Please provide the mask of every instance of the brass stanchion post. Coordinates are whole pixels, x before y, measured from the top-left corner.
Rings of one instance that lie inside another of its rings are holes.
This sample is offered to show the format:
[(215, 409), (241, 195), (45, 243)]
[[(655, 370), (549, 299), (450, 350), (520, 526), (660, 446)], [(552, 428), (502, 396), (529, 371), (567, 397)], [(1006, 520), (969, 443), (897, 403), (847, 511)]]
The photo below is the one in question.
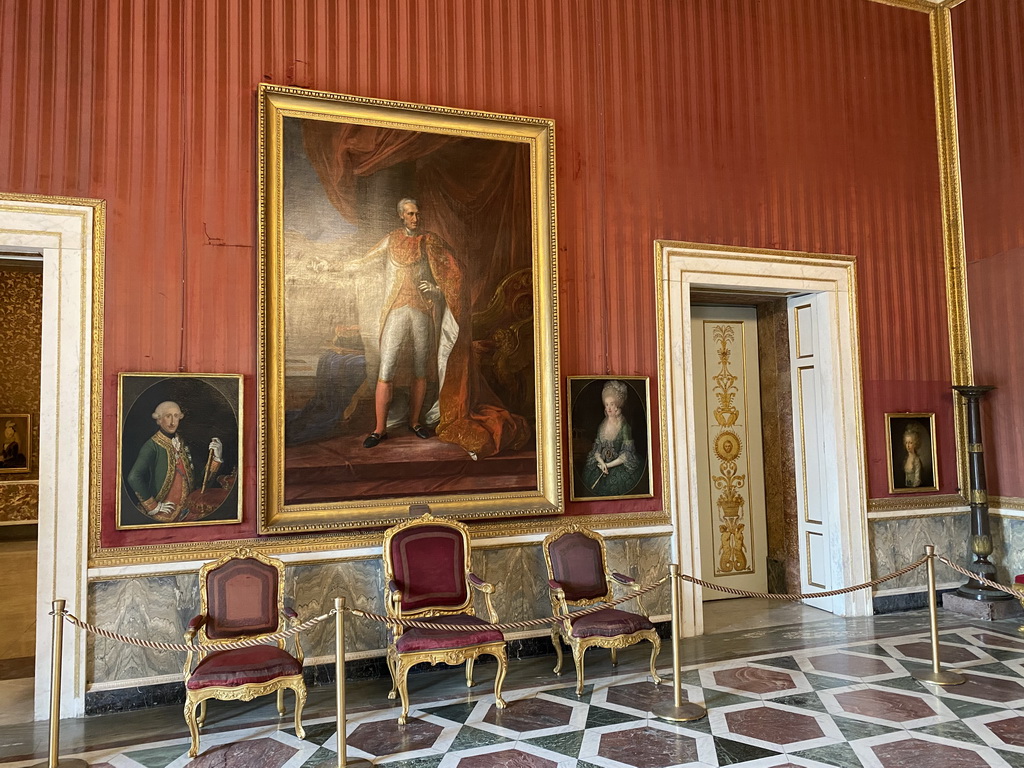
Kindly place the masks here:
[(930, 617), (930, 628), (932, 652), (932, 668), (928, 671), (917, 671), (912, 673), (912, 677), (916, 680), (945, 686), (966, 683), (966, 677), (953, 672), (942, 671), (940, 666), (938, 629), (937, 618), (937, 602), (934, 557), (934, 545), (925, 545), (925, 553), (928, 559), (927, 564), (928, 593)]
[(679, 569), (678, 565), (673, 563), (670, 567), (672, 618), (673, 681), (674, 705), (660, 704), (652, 708), (653, 714), (662, 719), (679, 722), (693, 721), (705, 717), (707, 713), (705, 708), (698, 704), (682, 701), (680, 637), (681, 633), (681, 603)]
[(32, 768), (88, 768), (88, 763), (77, 759), (59, 760), (59, 735), (63, 631), (63, 617), (66, 601), (62, 599), (52, 601), (52, 613), (53, 617), (52, 628), (51, 677), (49, 739), (49, 754), (47, 762), (35, 764)]
[(347, 755), (347, 747), (345, 689), (345, 663), (344, 630), (345, 597), (335, 597), (336, 623), (336, 692), (338, 755), (338, 768), (369, 768), (369, 763), (359, 759), (349, 762)]

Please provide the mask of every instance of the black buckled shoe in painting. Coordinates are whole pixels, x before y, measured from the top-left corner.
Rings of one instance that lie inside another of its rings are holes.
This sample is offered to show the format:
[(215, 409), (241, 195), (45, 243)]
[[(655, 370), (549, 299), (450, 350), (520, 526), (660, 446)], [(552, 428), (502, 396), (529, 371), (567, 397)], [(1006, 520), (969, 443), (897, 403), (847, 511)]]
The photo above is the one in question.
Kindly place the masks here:
[(374, 432), (367, 436), (363, 442), (363, 448), (372, 448), (378, 445), (382, 441), (387, 439), (388, 437), (387, 433), (380, 433)]
[(410, 425), (409, 428), (416, 436), (422, 439), (427, 439), (430, 437), (430, 433), (421, 425)]

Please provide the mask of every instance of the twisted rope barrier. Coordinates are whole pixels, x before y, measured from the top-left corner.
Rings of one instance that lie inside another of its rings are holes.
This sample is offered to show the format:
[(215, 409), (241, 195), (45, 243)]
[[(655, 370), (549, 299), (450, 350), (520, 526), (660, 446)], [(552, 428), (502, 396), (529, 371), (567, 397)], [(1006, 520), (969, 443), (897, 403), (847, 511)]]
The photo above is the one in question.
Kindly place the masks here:
[(570, 614), (504, 623), (472, 624), (449, 624), (392, 617), (356, 609), (346, 609), (354, 615), (394, 626), (413, 628), (455, 631), (468, 631), (493, 630), (502, 631), (540, 626), (563, 622), (567, 618), (574, 620), (580, 617), (602, 611), (641, 596), (666, 582), (671, 577), (665, 576), (655, 582), (636, 588), (632, 593), (609, 601), (593, 605)]
[(739, 596), (792, 601), (811, 598), (831, 597), (873, 587), (899, 577), (919, 567), (929, 560), (929, 556), (925, 555), (913, 563), (899, 570), (882, 577), (861, 584), (834, 590), (810, 593), (766, 593), (750, 591), (716, 585), (686, 574), (680, 574), (680, 578), (691, 583), (718, 591)]
[(1008, 594), (1019, 600), (1021, 597), (1021, 593), (1015, 590), (981, 576), (962, 567), (952, 562), (943, 556), (936, 555), (936, 559), (943, 563), (955, 571), (990, 587)]
[[(449, 631), (478, 631), (482, 630), (511, 631), (562, 623), (567, 617), (572, 620), (608, 609), (641, 596), (663, 584), (671, 577), (667, 575), (656, 581), (637, 588), (629, 594), (564, 615), (537, 618), (511, 622), (466, 625), (392, 617), (360, 609), (342, 608), (352, 615), (392, 626)], [(174, 643), (146, 640), (113, 632), (84, 621), (64, 609), (58, 615), (80, 629), (104, 638), (147, 649), (181, 652), (205, 650), (229, 650), (245, 648), (279, 641), (303, 632), (334, 616), (338, 609), (332, 610), (285, 630), (258, 638), (206, 645), (195, 643)], [(926, 563), (930, 556), (925, 555), (907, 566), (884, 576), (860, 584), (833, 590), (809, 593), (768, 593), (738, 589), (715, 584), (687, 574), (679, 574), (680, 579), (702, 587), (737, 596), (787, 601), (836, 596), (874, 587), (902, 576)], [(932, 556), (960, 574), (1017, 598), (1021, 597), (1015, 590), (976, 574), (939, 555)]]
[[(81, 620), (66, 610), (59, 612), (64, 619), (75, 626), (92, 634), (127, 644), (150, 649), (182, 652), (231, 650), (252, 647), (282, 640), (300, 633), (333, 616), (338, 610), (334, 609), (326, 613), (308, 620), (288, 629), (273, 634), (251, 639), (212, 644), (169, 643), (141, 639), (112, 632)], [(52, 610), (49, 615), (58, 615)]]

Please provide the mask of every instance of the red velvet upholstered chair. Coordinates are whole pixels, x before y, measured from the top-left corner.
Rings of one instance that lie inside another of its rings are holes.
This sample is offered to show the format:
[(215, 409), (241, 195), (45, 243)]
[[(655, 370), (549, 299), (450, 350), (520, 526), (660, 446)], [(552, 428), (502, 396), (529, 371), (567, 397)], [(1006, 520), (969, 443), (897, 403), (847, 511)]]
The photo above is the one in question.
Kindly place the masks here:
[[(199, 728), (205, 721), (207, 699), (248, 701), (277, 691), (278, 714), (284, 715), (284, 688), (293, 689), (296, 698), (294, 721), (296, 733), (300, 739), (305, 735), (301, 723), (301, 713), (307, 694), (302, 672), (303, 656), (298, 634), (294, 636), (295, 654), (286, 651), (284, 641), (239, 649), (217, 650), (218, 645), (276, 633), (283, 630), (286, 621), (294, 626), (300, 623), (294, 611), (284, 606), (281, 587), (284, 577), (284, 566), (280, 561), (243, 547), (233, 554), (202, 567), (199, 576), (202, 613), (190, 621), (184, 639), (190, 644), (198, 632), (200, 648), (197, 666), (192, 670), (192, 652), (188, 653), (184, 669), (186, 696), (184, 713), (191, 735), (190, 757), (195, 757), (199, 750)], [(195, 713), (197, 705), (201, 709), (198, 720)]]
[[(470, 542), (467, 527), (460, 522), (435, 518), (428, 512), (422, 516), (397, 525), (385, 531), (383, 546), (386, 609), (389, 616), (406, 619), (435, 620), (440, 623), (471, 627), (498, 622), (491, 600), (495, 588), (470, 572)], [(473, 686), (473, 663), (478, 656), (488, 654), (497, 658), (498, 668), (495, 679), (495, 703), (500, 709), (507, 705), (501, 697), (501, 688), (507, 669), (505, 639), (500, 631), (485, 629), (462, 631), (394, 627), (387, 651), (387, 659), (393, 682), (389, 699), (400, 693), (402, 708), (398, 723), (406, 724), (409, 708), (407, 677), (410, 668), (420, 662), (456, 665), (465, 662), (467, 687)], [(472, 588), (482, 592), (488, 614), (487, 621), (475, 615)]]
[(543, 550), (549, 578), (549, 594), (554, 615), (564, 617), (561, 623), (552, 625), (551, 633), (557, 656), (555, 674), (561, 674), (563, 659), (560, 637), (571, 648), (577, 672), (576, 695), (582, 695), (584, 683), (584, 653), (593, 646), (611, 649), (613, 664), (617, 664), (616, 651), (646, 639), (653, 644), (649, 670), (655, 683), (662, 682), (656, 671), (656, 661), (660, 648), (660, 639), (638, 597), (634, 600), (640, 613), (609, 608), (572, 620), (570, 607), (581, 607), (613, 600), (613, 581), (637, 590), (638, 586), (629, 576), (607, 571), (605, 543), (600, 534), (575, 525), (569, 525), (554, 532), (543, 541)]

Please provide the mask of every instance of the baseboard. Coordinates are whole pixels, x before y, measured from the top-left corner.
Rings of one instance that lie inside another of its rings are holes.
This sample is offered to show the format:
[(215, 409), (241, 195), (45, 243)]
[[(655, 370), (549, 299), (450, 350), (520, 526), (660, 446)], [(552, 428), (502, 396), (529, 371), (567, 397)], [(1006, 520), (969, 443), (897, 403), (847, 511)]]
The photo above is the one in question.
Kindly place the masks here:
[[(904, 612), (929, 607), (927, 589), (917, 591), (892, 594), (874, 595), (873, 600), (873, 613), (877, 615)], [(954, 591), (956, 587), (945, 589), (936, 590), (937, 599), (941, 604), (941, 596), (946, 593)]]

